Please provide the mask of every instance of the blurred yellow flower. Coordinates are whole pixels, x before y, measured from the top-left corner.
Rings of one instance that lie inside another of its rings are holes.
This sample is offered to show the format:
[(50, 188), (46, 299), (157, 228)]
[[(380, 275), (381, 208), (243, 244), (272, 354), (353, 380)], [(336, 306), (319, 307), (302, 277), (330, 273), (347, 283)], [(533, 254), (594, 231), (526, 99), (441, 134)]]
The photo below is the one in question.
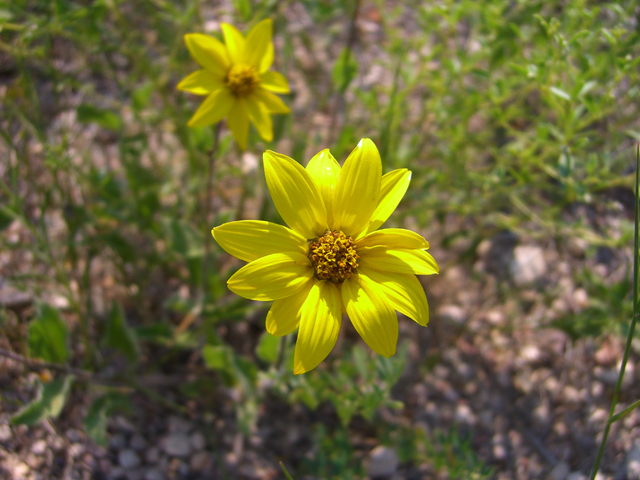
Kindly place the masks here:
[(246, 38), (233, 26), (225, 23), (221, 24), (225, 44), (210, 36), (196, 33), (185, 35), (185, 42), (192, 56), (203, 68), (183, 79), (178, 85), (178, 89), (207, 97), (189, 121), (188, 126), (193, 127), (206, 126), (216, 123), (226, 117), (228, 126), (241, 149), (245, 149), (248, 141), (249, 121), (253, 123), (261, 137), (266, 141), (271, 141), (273, 136), (271, 113), (289, 113), (289, 109), (275, 93), (289, 93), (288, 83), (284, 76), (269, 69), (273, 63), (274, 51), (272, 40), (272, 20), (265, 19), (253, 27)]
[(299, 329), (294, 358), (294, 374), (304, 373), (316, 367), (334, 347), (341, 325), (342, 313), (346, 313), (365, 342), (378, 354), (388, 357), (395, 353), (398, 336), (398, 322), (395, 309), (426, 327), (429, 320), (428, 304), (424, 290), (415, 275), (428, 275), (440, 272), (437, 263), (427, 251), (429, 244), (422, 236), (408, 230), (392, 228), (376, 231), (396, 208), (408, 188), (411, 172), (405, 169), (394, 170), (383, 176), (379, 151), (370, 139), (362, 139), (341, 168), (327, 148), (310, 159), (306, 169), (287, 156), (270, 151), (265, 152), (263, 158), (267, 184), (277, 210), (290, 228), (264, 221), (251, 220), (226, 223), (212, 230), (213, 237), (228, 253), (248, 263), (229, 279), (228, 286), (236, 294), (249, 299), (274, 302), (267, 316), (266, 327), (270, 334), (281, 337)]

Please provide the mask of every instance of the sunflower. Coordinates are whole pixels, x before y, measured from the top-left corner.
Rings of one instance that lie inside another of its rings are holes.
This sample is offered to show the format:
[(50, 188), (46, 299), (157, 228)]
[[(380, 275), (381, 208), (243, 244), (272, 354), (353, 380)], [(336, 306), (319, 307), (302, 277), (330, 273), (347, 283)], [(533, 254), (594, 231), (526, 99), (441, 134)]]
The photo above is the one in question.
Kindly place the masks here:
[(408, 188), (411, 172), (406, 169), (394, 170), (383, 176), (380, 155), (374, 143), (368, 139), (362, 139), (341, 168), (327, 148), (310, 159), (306, 169), (288, 156), (270, 151), (265, 152), (263, 158), (267, 184), (277, 210), (290, 228), (269, 222), (253, 220), (229, 222), (213, 229), (212, 234), (221, 247), (233, 256), (249, 263), (236, 272), (228, 281), (229, 289), (247, 299), (274, 302), (266, 318), (266, 331), (275, 336), (283, 336), (298, 330), (294, 359), (294, 374), (304, 373), (316, 367), (333, 349), (341, 326), (342, 314), (346, 313), (363, 340), (378, 354), (389, 357), (395, 353), (398, 336), (397, 310), (425, 327), (429, 320), (428, 304), (424, 290), (415, 275), (428, 275), (440, 272), (437, 263), (427, 251), (429, 244), (422, 236), (409, 230), (393, 228), (377, 230), (396, 208)]
[(277, 72), (269, 71), (274, 59), (274, 49), (272, 41), (272, 20), (265, 19), (253, 27), (246, 38), (232, 25), (221, 23), (225, 44), (208, 35), (194, 33), (185, 35), (185, 42), (192, 56), (203, 68), (186, 77), (178, 84), (177, 88), (198, 95), (208, 95), (188, 123), (189, 127), (199, 127), (214, 124), (226, 117), (228, 126), (241, 149), (246, 149), (250, 122), (254, 124), (261, 137), (268, 142), (272, 140), (273, 136), (271, 113), (289, 113), (289, 109), (275, 93), (290, 93), (286, 78)]

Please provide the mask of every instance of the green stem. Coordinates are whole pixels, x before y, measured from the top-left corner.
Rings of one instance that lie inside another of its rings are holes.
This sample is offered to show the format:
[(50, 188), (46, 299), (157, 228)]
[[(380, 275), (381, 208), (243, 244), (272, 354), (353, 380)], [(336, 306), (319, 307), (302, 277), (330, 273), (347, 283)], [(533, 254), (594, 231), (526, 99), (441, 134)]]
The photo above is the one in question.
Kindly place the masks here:
[(639, 197), (640, 181), (640, 142), (637, 146), (635, 197), (635, 220), (634, 243), (634, 261), (633, 302), (633, 316), (628, 334), (623, 358), (613, 396), (609, 414), (609, 418), (605, 426), (602, 439), (591, 474), (590, 479), (594, 480), (599, 468), (602, 457), (611, 426), (617, 419), (622, 418), (624, 411), (617, 415), (614, 415), (630, 351), (635, 328), (639, 314), (638, 306), (639, 306), (638, 298), (640, 281), (639, 278), (640, 256), (640, 237), (639, 233), (640, 227)]
[[(214, 142), (209, 154), (207, 187), (207, 191), (204, 222), (207, 229), (212, 226), (213, 219), (211, 218), (212, 214), (213, 188), (213, 180), (214, 176), (215, 160), (218, 148), (221, 126), (221, 121), (215, 126), (214, 137)], [(206, 298), (208, 291), (208, 273), (211, 256), (211, 240), (208, 236), (208, 230), (205, 234), (207, 239), (205, 242), (205, 255), (203, 261), (201, 289), (202, 287), (202, 298)]]

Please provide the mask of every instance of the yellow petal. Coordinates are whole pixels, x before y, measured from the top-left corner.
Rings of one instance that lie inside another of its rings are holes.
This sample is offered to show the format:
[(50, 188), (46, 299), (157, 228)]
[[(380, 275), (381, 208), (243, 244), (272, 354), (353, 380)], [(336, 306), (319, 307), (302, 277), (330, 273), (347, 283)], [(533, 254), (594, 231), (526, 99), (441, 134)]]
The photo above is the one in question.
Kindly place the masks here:
[(373, 142), (369, 139), (362, 139), (346, 160), (342, 168), (334, 196), (334, 227), (355, 238), (364, 230), (376, 208), (380, 191), (381, 173), (382, 166), (378, 150)]
[(276, 208), (289, 227), (307, 239), (311, 239), (323, 234), (327, 227), (326, 210), (319, 190), (314, 181), (303, 167), (294, 160), (284, 155), (267, 150), (263, 156), (264, 167), (267, 184)]
[(245, 101), (248, 109), (249, 118), (256, 128), (261, 137), (266, 141), (269, 142), (273, 139), (272, 121), (268, 111), (264, 105), (260, 101), (255, 101), (250, 98)]
[(389, 304), (381, 287), (367, 277), (359, 275), (354, 275), (342, 283), (342, 298), (352, 324), (369, 347), (377, 353), (387, 358), (395, 354), (398, 336), (398, 322), (396, 314)]
[(241, 150), (245, 150), (247, 146), (249, 130), (249, 116), (245, 98), (237, 98), (233, 97), (235, 101), (231, 109), (229, 110), (227, 118), (227, 124), (233, 135)]
[(274, 71), (267, 71), (261, 75), (261, 87), (271, 92), (283, 94), (286, 94), (290, 92), (289, 86), (287, 81), (285, 77), (279, 73)]
[(420, 235), (410, 230), (391, 228), (372, 232), (357, 240), (356, 246), (360, 255), (363, 248), (372, 247), (382, 247), (386, 249), (425, 249), (429, 248), (429, 243)]
[(362, 253), (358, 261), (359, 265), (363, 267), (385, 272), (392, 272), (408, 274), (427, 275), (435, 274), (439, 273), (439, 268), (435, 260), (430, 254), (423, 250), (388, 250), (381, 248), (370, 248), (358, 253)]
[(267, 315), (266, 322), (266, 329), (271, 335), (278, 336), (283, 336), (291, 333), (297, 329), (299, 325), (301, 314), (301, 308), (306, 299), (311, 288), (315, 283), (310, 280), (303, 288), (290, 297), (275, 300)]
[(308, 251), (308, 244), (305, 239), (290, 229), (274, 223), (256, 220), (243, 220), (239, 221), (229, 222), (214, 228), (212, 234), (216, 241), (225, 251), (239, 259), (248, 262), (275, 253), (296, 253), (306, 255)]
[(218, 77), (224, 77), (228, 71), (231, 65), (229, 59), (225, 46), (219, 40), (207, 35), (194, 33), (184, 35), (185, 42), (192, 57), (204, 68), (210, 71)]
[(262, 73), (267, 72), (272, 65), (274, 60), (274, 46), (272, 41), (270, 41), (267, 49), (267, 53), (265, 55), (262, 59), (259, 68), (259, 72)]
[(216, 123), (226, 116), (230, 111), (236, 100), (226, 88), (211, 93), (200, 106), (188, 123), (188, 127), (202, 127)]
[(313, 285), (301, 309), (299, 329), (294, 358), (294, 374), (302, 374), (311, 370), (324, 360), (333, 348), (337, 340), (341, 324), (341, 302), (338, 288), (331, 282), (315, 280)]
[(319, 188), (326, 208), (328, 225), (330, 227), (334, 224), (333, 214), (333, 200), (334, 190), (340, 174), (340, 166), (328, 149), (324, 149), (313, 157), (307, 165), (306, 170)]
[(423, 287), (417, 278), (413, 275), (388, 272), (379, 272), (375, 270), (366, 268), (361, 266), (358, 270), (359, 276), (365, 276), (379, 285), (393, 308), (415, 321), (422, 326), (426, 326), (429, 321), (429, 309), (427, 299)]
[(223, 80), (206, 69), (201, 69), (191, 74), (182, 80), (176, 87), (179, 90), (186, 91), (198, 95), (207, 95), (225, 87)]
[(288, 108), (280, 98), (264, 89), (264, 88), (259, 87), (250, 95), (256, 98), (264, 104), (270, 113), (280, 113), (285, 114), (290, 112), (289, 108)]
[(260, 69), (263, 59), (268, 53), (269, 46), (272, 40), (272, 23), (271, 19), (267, 18), (255, 25), (248, 34), (245, 43), (244, 61), (248, 64)]
[(245, 44), (246, 42), (242, 34), (232, 25), (224, 23), (221, 23), (221, 27), (225, 41), (228, 54), (232, 64), (235, 65), (244, 63), (244, 56)]
[(308, 281), (313, 277), (313, 270), (307, 257), (297, 253), (276, 253), (255, 260), (246, 265), (236, 272), (228, 281), (228, 286), (231, 291), (245, 298), (262, 301), (273, 300), (290, 297), (303, 288)]
[(411, 179), (411, 172), (406, 169), (398, 169), (385, 174), (382, 178), (381, 182), (380, 195), (376, 209), (372, 216), (366, 231), (371, 232), (377, 229), (386, 221), (396, 208), (405, 194)]

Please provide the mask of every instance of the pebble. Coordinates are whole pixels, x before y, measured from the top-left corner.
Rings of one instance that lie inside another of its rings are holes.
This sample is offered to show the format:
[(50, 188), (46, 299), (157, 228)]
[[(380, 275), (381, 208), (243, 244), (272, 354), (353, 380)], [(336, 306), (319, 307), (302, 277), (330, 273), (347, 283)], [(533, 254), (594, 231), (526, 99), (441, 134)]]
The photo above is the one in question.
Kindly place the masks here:
[(154, 446), (148, 449), (145, 454), (145, 459), (148, 464), (153, 464), (158, 462), (160, 458), (160, 453), (159, 448)]
[(138, 455), (135, 451), (130, 449), (119, 451), (118, 456), (118, 462), (121, 467), (126, 470), (132, 469), (140, 465), (141, 461)]
[(122, 450), (126, 445), (126, 438), (122, 433), (118, 433), (114, 435), (109, 439), (109, 444), (112, 449), (117, 450)]
[(40, 439), (33, 443), (30, 451), (36, 455), (42, 455), (46, 452), (47, 448), (47, 444), (46, 440), (42, 439)]
[(12, 432), (10, 426), (6, 424), (1, 424), (0, 427), (0, 442), (5, 442), (9, 441), (12, 437)]
[(397, 470), (399, 462), (398, 456), (394, 450), (388, 447), (380, 445), (374, 448), (369, 454), (367, 471), (369, 476), (374, 478), (391, 476), (395, 474)]
[(145, 449), (147, 445), (147, 443), (143, 436), (139, 434), (134, 434), (132, 438), (130, 440), (129, 445), (133, 450), (140, 451)]
[(213, 458), (210, 452), (204, 451), (200, 451), (193, 455), (190, 459), (190, 467), (192, 471), (197, 472), (201, 472), (209, 470), (213, 464)]
[(520, 245), (515, 248), (513, 252), (513, 256), (509, 264), (509, 271), (516, 286), (524, 286), (532, 284), (540, 280), (547, 273), (547, 266), (543, 250), (540, 246), (524, 245)]
[(174, 415), (169, 417), (168, 424), (168, 431), (171, 433), (189, 433), (193, 428), (193, 423), (188, 420), (182, 418)]
[(206, 445), (206, 440), (204, 436), (201, 432), (194, 432), (190, 437), (190, 442), (191, 446), (195, 451), (199, 451), (204, 449)]
[(566, 478), (566, 480), (587, 480), (587, 476), (581, 472), (577, 471), (570, 473)]
[(566, 480), (568, 475), (570, 471), (569, 465), (565, 462), (560, 462), (554, 466), (549, 475), (549, 480)]
[(165, 480), (165, 476), (164, 473), (159, 470), (155, 469), (150, 469), (148, 470), (147, 470), (144, 476), (144, 480)]
[(438, 309), (437, 313), (443, 320), (451, 322), (457, 325), (463, 325), (466, 320), (466, 315), (463, 309), (456, 305), (451, 304), (447, 305), (443, 305)]
[(174, 433), (167, 436), (162, 439), (162, 446), (164, 450), (168, 455), (172, 456), (181, 457), (185, 457), (189, 455), (191, 451), (191, 447), (189, 437), (184, 433)]
[(633, 446), (628, 453), (626, 459), (626, 475), (628, 480), (636, 480), (640, 479), (640, 444), (637, 440)]

